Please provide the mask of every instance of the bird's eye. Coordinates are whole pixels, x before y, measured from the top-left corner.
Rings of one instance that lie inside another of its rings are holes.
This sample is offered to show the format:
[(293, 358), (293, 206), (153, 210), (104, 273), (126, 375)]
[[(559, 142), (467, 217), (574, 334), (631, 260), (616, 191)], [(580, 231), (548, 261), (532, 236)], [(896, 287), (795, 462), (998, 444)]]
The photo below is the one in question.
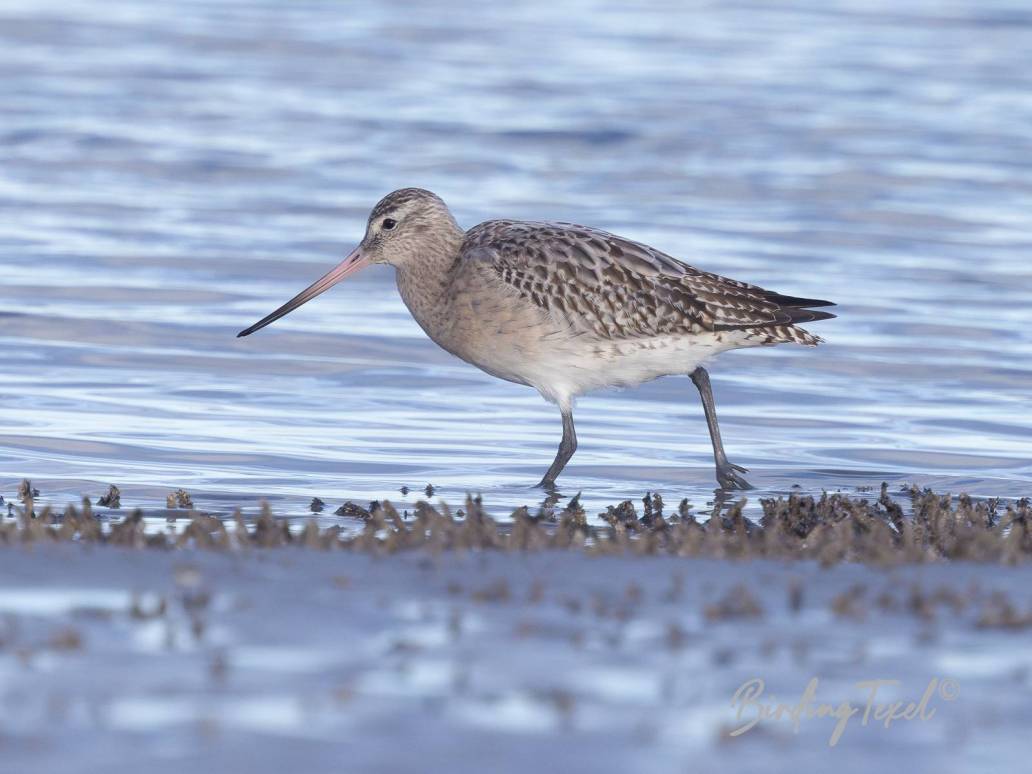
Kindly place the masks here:
[(386, 230), (390, 230), (394, 228), (397, 224), (396, 220), (389, 218), (385, 218), (382, 223), (382, 228)]

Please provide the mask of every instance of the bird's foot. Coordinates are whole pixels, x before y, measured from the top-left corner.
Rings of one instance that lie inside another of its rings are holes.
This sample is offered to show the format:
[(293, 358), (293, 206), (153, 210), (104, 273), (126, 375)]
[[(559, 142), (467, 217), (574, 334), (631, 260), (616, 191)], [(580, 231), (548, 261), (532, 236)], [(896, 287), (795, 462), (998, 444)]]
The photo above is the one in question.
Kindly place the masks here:
[(725, 461), (722, 463), (718, 463), (716, 467), (716, 478), (721, 488), (725, 490), (749, 490), (755, 488), (738, 473), (747, 473), (748, 469)]
[(551, 479), (546, 476), (537, 484), (535, 488), (544, 489), (550, 493), (554, 492), (556, 489), (556, 484), (555, 479)]

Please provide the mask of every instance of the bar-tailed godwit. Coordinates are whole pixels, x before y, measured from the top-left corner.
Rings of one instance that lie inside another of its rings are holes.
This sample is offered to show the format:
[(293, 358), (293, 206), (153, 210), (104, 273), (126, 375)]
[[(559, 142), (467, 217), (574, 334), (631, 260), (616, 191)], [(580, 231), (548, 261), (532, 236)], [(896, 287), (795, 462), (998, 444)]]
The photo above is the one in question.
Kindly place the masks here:
[(664, 375), (688, 374), (700, 393), (715, 458), (717, 480), (723, 489), (751, 488), (741, 474), (747, 470), (728, 461), (723, 448), (708, 373), (702, 365), (716, 354), (732, 349), (786, 343), (816, 346), (821, 340), (797, 325), (835, 316), (811, 307), (833, 306), (832, 302), (788, 296), (697, 269), (651, 247), (596, 229), (567, 223), (490, 220), (464, 232), (440, 197), (426, 190), (408, 187), (387, 195), (372, 209), (361, 244), (334, 269), (272, 313), (237, 335), (245, 337), (283, 316), (369, 264), (392, 264), (401, 297), (417, 322), (437, 345), (494, 376), (531, 387), (560, 408), (564, 433), (556, 456), (539, 485), (551, 488), (577, 447), (572, 411), (574, 397), (604, 387), (631, 387)]

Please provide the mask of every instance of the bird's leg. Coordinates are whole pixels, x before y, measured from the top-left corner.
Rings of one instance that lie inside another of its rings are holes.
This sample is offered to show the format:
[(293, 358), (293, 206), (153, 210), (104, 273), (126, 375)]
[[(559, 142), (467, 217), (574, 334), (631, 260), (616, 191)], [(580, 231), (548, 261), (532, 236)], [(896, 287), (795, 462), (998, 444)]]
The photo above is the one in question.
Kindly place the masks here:
[(716, 467), (716, 475), (718, 482), (723, 489), (750, 489), (754, 488), (738, 473), (749, 472), (745, 468), (730, 463), (727, 458), (723, 446), (716, 414), (715, 405), (708, 373), (701, 365), (691, 373), (691, 378), (700, 394), (711, 439)]
[(575, 452), (577, 447), (577, 442), (571, 407), (563, 407), (562, 412), (563, 435), (555, 459), (538, 486), (550, 489), (554, 488), (556, 479)]

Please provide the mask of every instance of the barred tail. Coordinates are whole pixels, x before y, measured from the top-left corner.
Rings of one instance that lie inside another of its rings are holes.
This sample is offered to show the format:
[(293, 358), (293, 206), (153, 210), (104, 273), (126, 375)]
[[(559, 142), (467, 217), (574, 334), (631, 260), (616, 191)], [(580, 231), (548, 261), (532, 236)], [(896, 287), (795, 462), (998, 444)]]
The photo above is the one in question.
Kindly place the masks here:
[(766, 326), (748, 331), (746, 338), (752, 343), (759, 345), (770, 345), (784, 343), (794, 343), (806, 346), (816, 346), (825, 340), (801, 328), (790, 325), (780, 325)]

